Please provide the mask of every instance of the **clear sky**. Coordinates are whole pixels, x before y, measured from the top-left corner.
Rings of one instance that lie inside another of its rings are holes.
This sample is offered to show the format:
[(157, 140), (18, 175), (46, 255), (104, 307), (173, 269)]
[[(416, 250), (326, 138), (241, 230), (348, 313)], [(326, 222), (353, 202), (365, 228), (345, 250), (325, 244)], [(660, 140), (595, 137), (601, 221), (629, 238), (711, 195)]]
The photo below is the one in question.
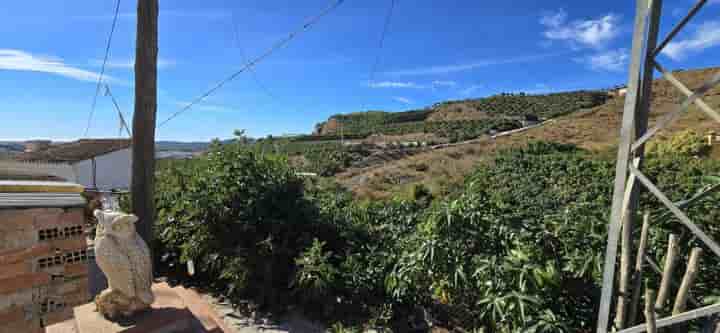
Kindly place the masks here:
[[(260, 64), (157, 131), (158, 139), (187, 141), (231, 137), (233, 129), (245, 129), (250, 136), (310, 132), (315, 124), (333, 114), (367, 109), (396, 111), (422, 108), (444, 100), (486, 96), (494, 93), (523, 91), (534, 93), (579, 89), (603, 88), (625, 83), (635, 0), (557, 1), (397, 0), (382, 51), (377, 48), (390, 0), (345, 0), (337, 9)], [(73, 139), (83, 136), (91, 106), (115, 4), (113, 0), (27, 1), (4, 1), (0, 13), (0, 139)], [(162, 120), (255, 57), (328, 6), (328, 0), (160, 0), (158, 121)], [(660, 58), (665, 67), (672, 69), (718, 65), (720, 50), (720, 0), (711, 0), (695, 21), (684, 30)], [(126, 116), (132, 114), (136, 0), (123, 0), (105, 77)], [(110, 98), (100, 94), (88, 137), (118, 137), (119, 121)], [(665, 1), (662, 36), (694, 2), (690, 0)], [(380, 60), (374, 80), (370, 82), (370, 73), (379, 51)]]

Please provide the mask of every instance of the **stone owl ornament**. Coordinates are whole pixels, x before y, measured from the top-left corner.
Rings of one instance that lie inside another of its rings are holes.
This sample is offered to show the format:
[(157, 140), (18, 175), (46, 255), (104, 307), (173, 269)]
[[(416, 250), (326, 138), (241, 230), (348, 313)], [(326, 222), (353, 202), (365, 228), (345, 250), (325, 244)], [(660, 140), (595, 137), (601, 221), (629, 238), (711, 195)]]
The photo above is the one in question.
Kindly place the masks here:
[(149, 248), (142, 238), (136, 233), (135, 222), (139, 219), (134, 215), (108, 210), (95, 210), (94, 215), (97, 219), (96, 236), (94, 246), (96, 262), (107, 278), (109, 287), (96, 296), (95, 301), (98, 311), (108, 318), (112, 319), (120, 316), (129, 316), (136, 312), (150, 307), (154, 300), (154, 296), (151, 290), (152, 280), (152, 266)]

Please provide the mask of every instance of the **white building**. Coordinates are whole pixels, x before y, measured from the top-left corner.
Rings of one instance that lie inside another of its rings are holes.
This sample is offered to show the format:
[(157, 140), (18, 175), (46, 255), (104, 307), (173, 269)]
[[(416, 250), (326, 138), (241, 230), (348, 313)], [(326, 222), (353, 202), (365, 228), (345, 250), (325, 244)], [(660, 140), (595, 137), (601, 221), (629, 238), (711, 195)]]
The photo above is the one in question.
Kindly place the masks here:
[(82, 139), (78, 141), (51, 145), (38, 150), (31, 149), (18, 156), (18, 160), (28, 162), (41, 162), (67, 164), (71, 166), (75, 177), (73, 181), (84, 186), (89, 189), (95, 189), (104, 191), (115, 190), (128, 190), (130, 186), (132, 158), (130, 146), (132, 141), (128, 139)]

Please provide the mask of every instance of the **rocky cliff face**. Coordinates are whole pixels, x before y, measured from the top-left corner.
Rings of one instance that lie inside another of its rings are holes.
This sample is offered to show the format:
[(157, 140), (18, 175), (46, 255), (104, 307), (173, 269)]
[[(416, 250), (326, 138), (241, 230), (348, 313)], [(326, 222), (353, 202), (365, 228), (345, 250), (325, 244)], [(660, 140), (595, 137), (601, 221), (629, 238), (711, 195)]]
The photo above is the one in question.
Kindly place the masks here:
[(327, 121), (317, 124), (315, 128), (315, 135), (330, 135), (339, 132), (339, 122), (334, 118), (329, 118)]

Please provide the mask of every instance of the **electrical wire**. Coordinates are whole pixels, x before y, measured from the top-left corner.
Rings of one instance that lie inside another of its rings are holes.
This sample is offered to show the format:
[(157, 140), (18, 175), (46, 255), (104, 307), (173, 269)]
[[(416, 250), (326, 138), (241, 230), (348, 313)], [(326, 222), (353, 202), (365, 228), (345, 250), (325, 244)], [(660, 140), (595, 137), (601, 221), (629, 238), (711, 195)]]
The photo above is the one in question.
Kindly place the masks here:
[(132, 133), (131, 135), (130, 129), (126, 121), (126, 119), (117, 102), (117, 101), (111, 91), (109, 85), (105, 84), (106, 91), (106, 95), (111, 97), (111, 99), (115, 107), (119, 117), (120, 123), (120, 136), (122, 133), (122, 129), (124, 128), (129, 137), (132, 138)]
[(226, 78), (220, 81), (207, 91), (196, 98), (161, 122), (159, 123), (158, 128), (163, 126), (176, 117), (192, 108), (196, 104), (200, 102), (221, 88), (227, 83), (233, 80), (242, 73), (258, 64), (260, 62), (267, 58), (279, 49), (283, 47), (300, 33), (305, 31), (315, 24), (318, 21), (340, 5), (345, 0), (333, 0), (331, 4), (319, 14), (311, 18), (299, 28), (291, 32), (283, 39), (274, 44), (271, 48)]
[[(371, 67), (370, 71), (368, 84), (372, 85), (380, 63), (386, 37), (388, 33), (390, 24), (392, 17), (395, 5), (395, 0), (391, 0), (390, 6), (386, 15), (378, 45), (378, 50), (374, 61)], [(342, 122), (340, 119), (339, 124), (341, 135), (341, 142), (345, 141), (344, 140), (342, 126)], [(365, 111), (365, 109), (368, 103), (367, 99), (365, 99), (360, 109), (361, 112)]]
[(102, 82), (103, 77), (106, 65), (109, 55), (110, 48), (118, 17), (119, 16), (120, 0), (117, 0), (115, 8), (114, 16), (110, 32), (108, 38), (104, 58), (96, 87), (96, 89), (87, 123), (87, 125), (83, 136), (86, 137), (88, 133), (91, 126), (92, 120), (95, 110), (99, 93), (101, 88)]
[(383, 28), (379, 42), (378, 49), (375, 60), (371, 69), (369, 79), (369, 83), (372, 84), (374, 80), (376, 73), (380, 63), (385, 40), (388, 32), (395, 5), (395, 0), (391, 0), (391, 3), (386, 16), (384, 23)]
[[(233, 29), (234, 37), (235, 44), (239, 51), (242, 58), (243, 63), (246, 64), (250, 62), (244, 50), (240, 41), (240, 36), (237, 21), (235, 18), (234, 13), (231, 17)], [(260, 89), (268, 96), (272, 99), (276, 99), (275, 95), (260, 81), (255, 70), (250, 67), (249, 71), (253, 80)]]

